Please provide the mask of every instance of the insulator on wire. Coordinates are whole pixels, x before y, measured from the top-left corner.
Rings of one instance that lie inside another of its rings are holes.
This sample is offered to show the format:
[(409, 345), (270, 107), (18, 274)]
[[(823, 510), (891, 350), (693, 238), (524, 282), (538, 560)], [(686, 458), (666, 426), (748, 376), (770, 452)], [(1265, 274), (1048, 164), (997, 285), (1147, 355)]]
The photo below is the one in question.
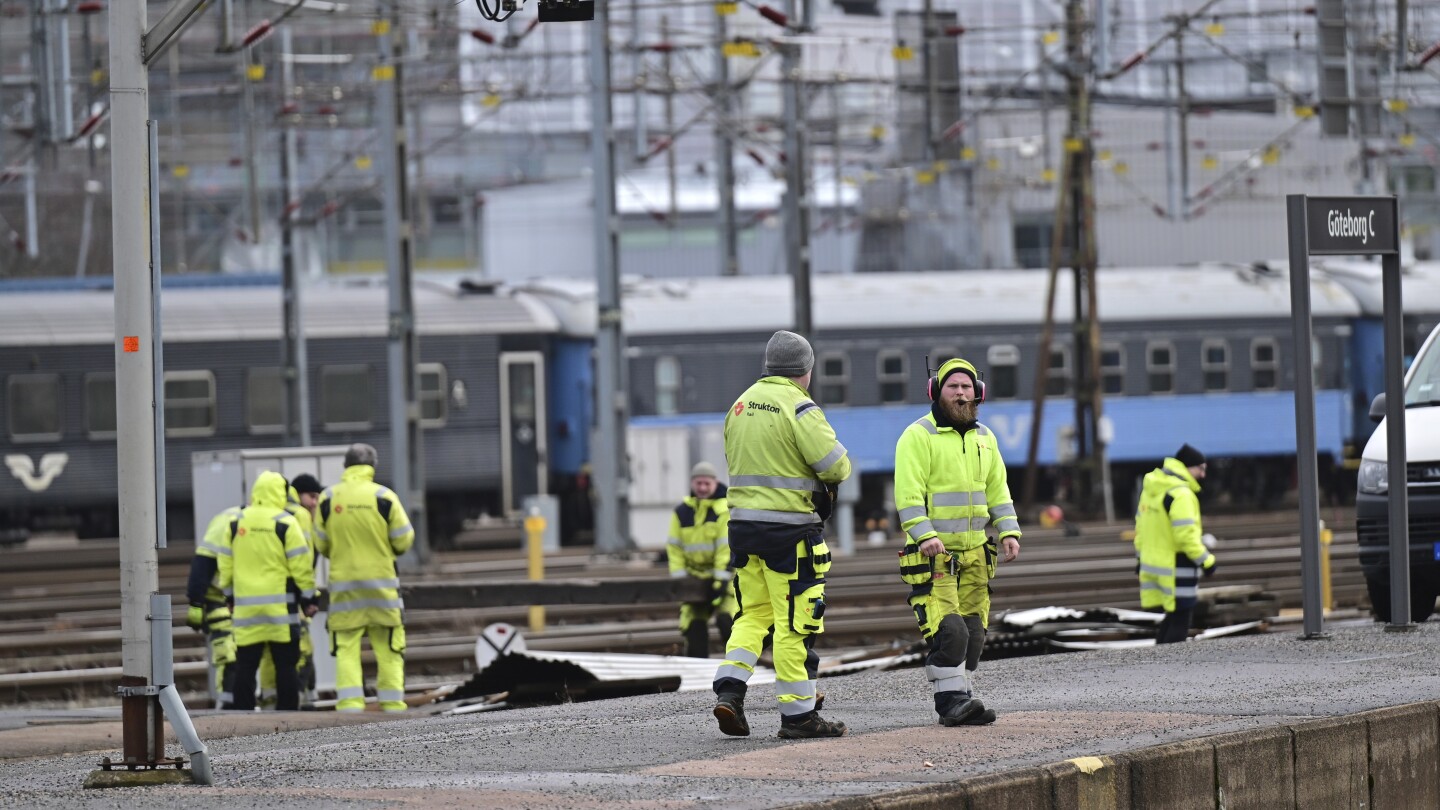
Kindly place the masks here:
[(1140, 51), (1128, 58), (1117, 70), (1116, 75), (1124, 74), (1138, 65), (1147, 58), (1147, 53)]
[(967, 30), (965, 26), (961, 25), (953, 25), (947, 26), (943, 29), (943, 35), (951, 37), (956, 37), (963, 36)]
[(270, 34), (273, 30), (273, 24), (270, 19), (265, 19), (248, 31), (242, 39), (241, 43), (242, 47), (247, 47), (253, 45)]
[(85, 15), (98, 13), (104, 10), (104, 4), (95, 0), (87, 0), (89, 1), (80, 3), (75, 7), (75, 11), (80, 14)]
[(474, 29), (469, 32), (471, 37), (485, 44), (495, 44), (496, 40), (494, 36), (488, 32), (480, 29)]
[(782, 27), (788, 27), (788, 16), (782, 12), (767, 5), (761, 5), (757, 9), (760, 15), (775, 24)]
[(1440, 42), (1436, 42), (1430, 46), (1422, 53), (1418, 59), (1417, 64), (1423, 66), (1440, 54)]

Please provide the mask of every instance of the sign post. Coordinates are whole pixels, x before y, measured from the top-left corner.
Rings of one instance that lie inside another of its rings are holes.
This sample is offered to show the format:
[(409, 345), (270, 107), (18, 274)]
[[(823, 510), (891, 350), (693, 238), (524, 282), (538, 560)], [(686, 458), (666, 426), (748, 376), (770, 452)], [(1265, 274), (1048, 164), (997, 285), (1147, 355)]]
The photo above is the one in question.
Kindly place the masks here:
[(1411, 630), (1409, 603), (1408, 510), (1406, 492), (1401, 300), (1398, 205), (1395, 197), (1314, 197), (1288, 194), (1287, 207), (1293, 338), (1295, 349), (1295, 402), (1301, 538), (1302, 594), (1305, 639), (1324, 637), (1317, 463), (1316, 454), (1309, 257), (1317, 255), (1381, 255), (1383, 270), (1384, 332), (1389, 482), (1389, 522), (1392, 618), (1387, 630)]

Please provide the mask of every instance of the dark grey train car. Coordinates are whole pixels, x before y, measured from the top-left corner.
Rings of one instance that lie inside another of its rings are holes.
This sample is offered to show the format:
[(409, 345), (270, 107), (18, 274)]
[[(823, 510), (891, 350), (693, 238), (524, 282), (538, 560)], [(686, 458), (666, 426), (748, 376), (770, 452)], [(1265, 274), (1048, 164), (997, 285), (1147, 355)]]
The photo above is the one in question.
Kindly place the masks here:
[[(1218, 459), (1246, 459), (1218, 477), (1243, 500), (1273, 499), (1278, 493), (1262, 491), (1267, 476), (1285, 487), (1294, 452), (1293, 405), (1294, 372), (1287, 276), (1262, 269), (1209, 266), (1101, 269), (1099, 311), (1103, 326), (1100, 376), (1115, 437), (1109, 446), (1118, 500), (1128, 500), (1129, 481), (1188, 440)], [(869, 473), (889, 474), (898, 434), (929, 405), (925, 392), (926, 367), (958, 355), (971, 360), (985, 374), (991, 393), (981, 419), (994, 430), (1011, 467), (1024, 465), (1046, 284), (1044, 271), (1015, 270), (816, 276), (813, 281), (816, 369), (810, 391), (831, 418), (852, 456)], [(761, 374), (763, 348), (771, 332), (793, 325), (791, 281), (785, 276), (632, 282), (624, 292), (632, 406), (638, 425), (717, 422), (744, 387)], [(1348, 336), (1360, 310), (1353, 295), (1327, 278), (1312, 279), (1320, 447), (1338, 461), (1350, 431)], [(1039, 462), (1053, 468), (1063, 453), (1059, 433), (1071, 422), (1075, 361), (1070, 315), (1072, 294), (1069, 273), (1062, 273), (1056, 291), (1054, 340), (1042, 379), (1049, 401), (1043, 418)], [(593, 331), (593, 301), (582, 294), (585, 284), (529, 285), (549, 302), (562, 297), (571, 310), (556, 309), (568, 332)]]
[[(544, 486), (545, 407), (543, 382), (557, 320), (532, 297), (467, 291), (462, 286), (419, 283), (415, 292), (421, 358), (420, 383), (428, 501), (433, 535), (440, 537), (458, 528), (461, 517), (503, 512), (507, 493), (513, 500)], [(34, 529), (73, 528), (83, 536), (113, 536), (116, 530), (116, 472), (113, 295), (108, 289), (66, 292), (10, 293), (0, 297), (0, 378), (4, 383), (0, 446), (7, 468), (0, 476), (0, 528), (14, 538)], [(189, 519), (191, 452), (284, 445), (279, 350), (281, 301), (278, 286), (228, 288), (166, 289), (163, 299), (168, 526), (188, 534)], [(379, 480), (385, 481), (390, 450), (386, 366), (386, 292), (382, 286), (321, 285), (305, 293), (312, 439), (317, 444), (371, 443), (380, 450)]]

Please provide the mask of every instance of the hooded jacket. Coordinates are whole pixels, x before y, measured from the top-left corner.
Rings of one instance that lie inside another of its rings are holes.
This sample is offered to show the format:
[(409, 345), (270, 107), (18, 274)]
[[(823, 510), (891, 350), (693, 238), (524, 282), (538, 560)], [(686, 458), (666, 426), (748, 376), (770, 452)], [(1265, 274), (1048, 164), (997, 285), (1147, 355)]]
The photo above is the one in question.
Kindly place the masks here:
[(303, 600), (314, 597), (314, 583), (309, 551), (300, 524), (285, 510), (286, 482), (281, 474), (265, 471), (258, 477), (252, 491), (251, 502), (231, 524), (229, 536), (230, 554), (219, 555), (219, 584), (234, 599), (233, 624), (237, 645), (244, 646), (264, 642), (284, 643), (291, 639), (291, 625), (298, 623), (298, 614), (290, 612), (289, 605), (296, 598), (289, 586), (292, 581)]
[(1198, 568), (1209, 569), (1215, 565), (1215, 557), (1203, 544), (1198, 493), (1201, 487), (1183, 463), (1174, 458), (1166, 458), (1161, 466), (1145, 476), (1137, 512), (1134, 543), (1140, 566), (1139, 580), (1142, 607), (1161, 608), (1168, 612), (1175, 611), (1177, 597), (1192, 601), (1196, 593), (1178, 593), (1176, 586), (1176, 567), (1181, 558), (1186, 558)]

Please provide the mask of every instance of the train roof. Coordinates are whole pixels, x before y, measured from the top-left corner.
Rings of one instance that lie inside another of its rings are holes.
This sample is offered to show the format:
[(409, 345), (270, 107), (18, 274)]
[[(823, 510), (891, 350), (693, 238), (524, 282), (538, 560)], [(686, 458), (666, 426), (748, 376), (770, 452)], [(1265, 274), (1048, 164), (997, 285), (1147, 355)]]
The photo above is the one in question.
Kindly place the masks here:
[[(1318, 258), (1311, 260), (1312, 267), (1320, 270), (1356, 296), (1364, 315), (1383, 316), (1382, 265), (1377, 261), (1366, 261), (1344, 258)], [(1440, 262), (1412, 262), (1402, 265), (1402, 306), (1405, 314), (1440, 314)]]
[[(166, 288), (162, 291), (162, 330), (166, 343), (236, 340), (278, 340), (281, 334), (281, 288), (277, 285), (245, 285), (225, 288), (203, 287)], [(555, 315), (534, 296), (451, 280), (421, 279), (413, 285), (417, 327), (420, 335), (552, 333), (560, 328)], [(0, 345), (16, 346), (110, 344), (114, 339), (114, 295), (107, 289), (0, 294)], [(306, 335), (311, 338), (387, 335), (387, 292), (383, 283), (325, 283), (307, 286), (302, 291)]]
[[(817, 275), (812, 280), (813, 316), (816, 330), (976, 325), (1030, 325), (1042, 321), (1047, 275), (1044, 270), (982, 270), (909, 273)], [(1103, 322), (1127, 322), (1290, 317), (1289, 275), (1266, 266), (1205, 265), (1162, 268), (1101, 268), (1099, 286), (1099, 311)], [(792, 282), (788, 275), (624, 281), (625, 333), (635, 336), (765, 331), (792, 326)], [(595, 283), (571, 279), (530, 281), (518, 287), (542, 298), (553, 308), (567, 332), (586, 335), (595, 333)], [(1352, 317), (1362, 313), (1355, 296), (1331, 278), (1315, 274), (1310, 281), (1313, 317)], [(1061, 272), (1056, 289), (1055, 321), (1062, 324), (1071, 321), (1071, 273)]]

